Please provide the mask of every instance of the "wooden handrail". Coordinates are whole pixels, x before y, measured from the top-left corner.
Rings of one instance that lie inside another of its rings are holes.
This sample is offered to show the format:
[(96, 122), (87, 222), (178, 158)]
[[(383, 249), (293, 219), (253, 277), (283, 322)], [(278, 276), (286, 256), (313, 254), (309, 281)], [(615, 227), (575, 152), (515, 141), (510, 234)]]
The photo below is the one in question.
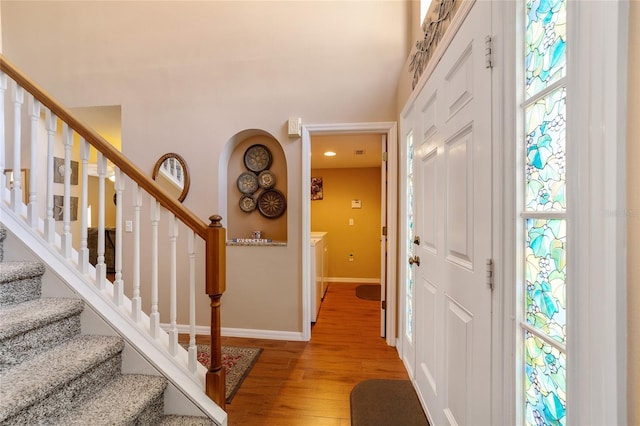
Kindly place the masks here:
[(4, 72), (59, 118), (65, 122), (123, 172), (159, 201), (162, 206), (166, 208), (202, 238), (206, 239), (208, 225), (185, 207), (166, 191), (131, 162), (99, 134), (78, 119), (58, 101), (36, 84), (17, 68), (4, 56), (0, 53), (0, 71)]
[(225, 408), (225, 372), (222, 365), (221, 338), (220, 302), (226, 286), (226, 258), (225, 254), (226, 234), (221, 224), (222, 217), (215, 215), (210, 217), (210, 224), (205, 223), (132, 163), (99, 134), (76, 118), (69, 110), (30, 79), (10, 62), (4, 55), (0, 54), (0, 70), (16, 82), (99, 151), (118, 168), (129, 177), (205, 241), (206, 246), (205, 250), (206, 266), (205, 292), (210, 298), (211, 320), (210, 329), (211, 345), (210, 350), (211, 358), (206, 377), (205, 390), (208, 396), (223, 409)]

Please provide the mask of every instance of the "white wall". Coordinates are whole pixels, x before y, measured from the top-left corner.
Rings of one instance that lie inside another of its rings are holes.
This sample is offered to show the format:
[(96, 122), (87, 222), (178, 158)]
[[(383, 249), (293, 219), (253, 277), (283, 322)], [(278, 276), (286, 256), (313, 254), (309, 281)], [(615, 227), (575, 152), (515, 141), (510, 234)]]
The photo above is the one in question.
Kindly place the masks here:
[[(176, 152), (185, 158), (192, 176), (190, 192), (184, 204), (205, 220), (212, 214), (227, 215), (219, 209), (218, 160), (228, 140), (241, 130), (259, 128), (275, 136), (282, 145), (288, 164), (288, 246), (252, 249), (228, 247), (227, 292), (223, 298), (223, 327), (301, 331), (301, 192), (308, 184), (301, 181), (301, 140), (287, 138), (286, 121), (290, 116), (300, 116), (305, 123), (396, 121), (396, 83), (408, 53), (410, 2), (394, 0), (386, 1), (229, 1), (131, 2), (1, 1), (4, 54), (39, 84), (69, 107), (120, 105), (122, 109), (122, 152), (150, 175), (156, 160), (166, 152)], [(200, 297), (198, 323), (208, 324), (208, 299)]]
[(628, 291), (627, 313), (628, 317), (628, 364), (629, 368), (628, 381), (628, 424), (638, 424), (640, 420), (640, 271), (640, 169), (636, 166), (640, 157), (640, 124), (637, 119), (640, 115), (640, 76), (637, 71), (640, 67), (640, 28), (632, 23), (640, 22), (640, 2), (630, 2), (629, 27), (628, 100), (627, 123), (627, 169), (628, 175), (627, 179), (628, 237), (627, 269)]
[(0, 53), (4, 52), (3, 51), (2, 34), (2, 5), (0, 1)]

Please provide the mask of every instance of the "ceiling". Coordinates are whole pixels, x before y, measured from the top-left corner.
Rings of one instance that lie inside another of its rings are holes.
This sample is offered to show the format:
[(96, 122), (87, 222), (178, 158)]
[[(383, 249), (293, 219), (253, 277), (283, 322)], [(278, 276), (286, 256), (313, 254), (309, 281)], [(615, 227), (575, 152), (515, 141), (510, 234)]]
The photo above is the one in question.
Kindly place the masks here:
[[(380, 167), (382, 158), (381, 134), (336, 134), (334, 135), (313, 135), (311, 138), (311, 169), (330, 168), (355, 168)], [(325, 151), (331, 151), (336, 152), (337, 156), (329, 157), (323, 155)]]

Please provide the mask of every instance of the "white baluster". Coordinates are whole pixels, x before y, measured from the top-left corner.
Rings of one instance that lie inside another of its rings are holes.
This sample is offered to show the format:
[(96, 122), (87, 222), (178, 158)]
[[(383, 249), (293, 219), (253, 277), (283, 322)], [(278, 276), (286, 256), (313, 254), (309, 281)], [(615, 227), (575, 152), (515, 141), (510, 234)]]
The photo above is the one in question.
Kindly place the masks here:
[(142, 191), (134, 181), (134, 187), (133, 191), (134, 199), (134, 229), (133, 270), (133, 286), (132, 309), (132, 318), (136, 323), (141, 321), (141, 308), (140, 285), (140, 213), (142, 202)]
[(189, 371), (194, 374), (197, 370), (197, 362), (196, 329), (196, 305), (195, 264), (196, 260), (195, 251), (195, 233), (192, 231), (188, 231), (188, 246), (189, 268), (189, 333), (190, 337), (189, 342)]
[(4, 99), (7, 86), (7, 75), (3, 72), (0, 71), (0, 173), (0, 192), (3, 196), (0, 198), (4, 199), (4, 188), (6, 188), (7, 182), (6, 184), (5, 167), (5, 99)]
[(178, 227), (177, 220), (174, 214), (169, 213), (169, 230), (170, 252), (170, 313), (169, 350), (172, 355), (176, 355), (178, 344), (177, 317), (177, 251), (176, 247), (178, 232)]
[(37, 228), (38, 223), (37, 192), (37, 172), (38, 168), (37, 163), (38, 143), (37, 145), (38, 133), (38, 122), (40, 118), (40, 102), (32, 96), (29, 95), (30, 103), (31, 126), (30, 131), (31, 135), (30, 156), (29, 196), (28, 213), (28, 222), (32, 228)]
[(88, 217), (88, 161), (90, 153), (90, 145), (84, 138), (80, 138), (80, 151), (82, 166), (82, 174), (81, 183), (82, 187), (80, 212), (81, 218), (81, 238), (78, 258), (79, 262), (79, 270), (84, 274), (88, 274), (89, 254), (87, 239), (87, 231), (89, 219)]
[(14, 141), (13, 164), (13, 188), (11, 192), (11, 205), (12, 209), (16, 214), (20, 214), (22, 209), (22, 193), (21, 170), (21, 108), (24, 101), (24, 89), (16, 83), (14, 82), (14, 126)]
[(116, 206), (116, 236), (115, 259), (114, 302), (117, 306), (121, 306), (123, 302), (124, 292), (124, 284), (122, 278), (122, 229), (123, 225), (122, 216), (122, 193), (124, 189), (124, 176), (119, 168), (115, 167), (115, 174)]
[(71, 149), (73, 142), (73, 131), (67, 124), (63, 122), (63, 141), (65, 150), (64, 165), (64, 178), (63, 213), (63, 224), (62, 247), (62, 254), (67, 259), (71, 258), (72, 242), (70, 219), (70, 207), (71, 199), (70, 195), (71, 187)]
[(55, 228), (55, 221), (53, 212), (54, 206), (54, 140), (57, 130), (57, 116), (48, 109), (46, 111), (47, 145), (47, 180), (46, 209), (45, 232), (46, 241), (50, 244), (54, 244)]
[(105, 188), (106, 166), (106, 160), (102, 153), (98, 151), (97, 166), (99, 180), (98, 211), (98, 237), (97, 254), (96, 273), (97, 285), (100, 290), (104, 290), (106, 287), (106, 276), (105, 253)]
[(154, 199), (152, 199), (151, 204), (152, 239), (151, 256), (152, 256), (151, 263), (152, 286), (151, 293), (151, 303), (150, 326), (151, 335), (154, 339), (158, 339), (160, 327), (159, 323), (158, 300), (158, 226), (160, 218), (160, 204)]

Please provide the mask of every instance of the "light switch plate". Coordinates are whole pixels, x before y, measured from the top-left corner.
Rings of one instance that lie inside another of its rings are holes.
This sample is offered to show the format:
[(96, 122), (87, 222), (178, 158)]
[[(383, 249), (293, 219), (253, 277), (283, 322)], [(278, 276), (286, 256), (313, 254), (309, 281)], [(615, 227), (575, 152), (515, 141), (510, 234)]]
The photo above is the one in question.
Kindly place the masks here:
[(300, 137), (301, 135), (301, 118), (299, 117), (293, 117), (288, 119), (288, 136), (291, 137)]

